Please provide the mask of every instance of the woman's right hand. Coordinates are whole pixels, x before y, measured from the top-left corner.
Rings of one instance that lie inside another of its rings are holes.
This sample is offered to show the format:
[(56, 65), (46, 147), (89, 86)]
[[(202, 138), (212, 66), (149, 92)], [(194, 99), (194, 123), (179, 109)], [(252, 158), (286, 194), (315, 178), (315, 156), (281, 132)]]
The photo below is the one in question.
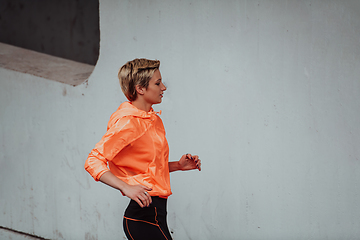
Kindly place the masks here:
[(149, 206), (152, 202), (151, 196), (149, 195), (147, 191), (151, 191), (152, 189), (142, 185), (130, 185), (121, 180), (109, 171), (107, 171), (101, 176), (99, 180), (104, 183), (114, 188), (119, 190), (126, 196), (135, 201), (139, 204), (140, 207), (145, 207)]
[(124, 195), (135, 201), (139, 204), (140, 207), (148, 207), (152, 202), (151, 196), (149, 195), (147, 191), (151, 191), (152, 189), (142, 185), (127, 185), (122, 188), (121, 191)]

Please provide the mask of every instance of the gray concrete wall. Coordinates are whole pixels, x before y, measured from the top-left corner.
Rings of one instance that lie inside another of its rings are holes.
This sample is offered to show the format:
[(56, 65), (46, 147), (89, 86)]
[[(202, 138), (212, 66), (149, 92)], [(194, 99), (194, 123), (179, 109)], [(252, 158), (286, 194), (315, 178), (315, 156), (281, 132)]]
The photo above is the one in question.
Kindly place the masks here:
[(200, 155), (203, 163), (203, 172), (177, 172), (171, 174), (173, 194), (169, 199), (168, 220), (174, 239), (358, 239), (360, 219), (359, 175), (360, 167), (360, 112), (360, 6), (358, 1), (281, 1), (104, 1), (100, 2), (101, 47), (99, 60), (87, 84), (75, 87), (0, 68), (0, 137), (0, 182), (0, 226), (6, 227), (51, 239), (123, 239), (122, 214), (129, 201), (118, 192), (100, 183), (96, 183), (82, 168), (88, 153), (105, 132), (110, 115), (124, 99), (117, 82), (117, 70), (125, 62), (136, 57), (144, 57), (161, 60), (161, 73), (168, 88), (162, 103), (154, 108), (161, 111), (170, 147), (170, 159), (175, 160), (188, 151)]

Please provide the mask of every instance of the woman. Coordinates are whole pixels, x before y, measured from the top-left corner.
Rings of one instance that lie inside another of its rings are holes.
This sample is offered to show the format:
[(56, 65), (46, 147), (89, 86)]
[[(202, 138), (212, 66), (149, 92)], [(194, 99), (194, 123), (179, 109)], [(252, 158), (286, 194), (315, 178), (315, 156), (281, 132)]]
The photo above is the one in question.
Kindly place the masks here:
[(181, 157), (179, 161), (168, 162), (169, 149), (163, 124), (157, 112), (152, 109), (152, 105), (161, 103), (164, 92), (166, 88), (162, 81), (159, 69), (160, 61), (144, 59), (133, 59), (120, 68), (118, 75), (122, 91), (129, 101), (122, 103), (118, 109), (112, 115), (108, 124), (107, 132), (91, 152), (86, 160), (85, 168), (96, 181), (100, 181), (120, 191), (131, 200), (125, 212), (123, 222), (123, 228), (128, 239), (171, 239), (166, 220), (166, 210), (167, 198), (171, 193), (169, 172), (184, 170), (201, 169), (201, 162), (197, 155), (186, 154)]

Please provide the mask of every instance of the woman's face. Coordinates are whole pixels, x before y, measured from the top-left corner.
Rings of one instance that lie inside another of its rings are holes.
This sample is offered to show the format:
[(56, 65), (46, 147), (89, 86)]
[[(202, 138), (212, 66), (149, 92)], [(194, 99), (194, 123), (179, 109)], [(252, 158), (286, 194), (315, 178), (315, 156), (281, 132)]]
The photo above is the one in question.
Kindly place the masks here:
[(147, 89), (143, 88), (143, 97), (146, 102), (152, 104), (156, 104), (161, 103), (164, 91), (166, 90), (166, 88), (162, 81), (161, 75), (159, 70), (156, 70), (153, 75), (149, 82)]

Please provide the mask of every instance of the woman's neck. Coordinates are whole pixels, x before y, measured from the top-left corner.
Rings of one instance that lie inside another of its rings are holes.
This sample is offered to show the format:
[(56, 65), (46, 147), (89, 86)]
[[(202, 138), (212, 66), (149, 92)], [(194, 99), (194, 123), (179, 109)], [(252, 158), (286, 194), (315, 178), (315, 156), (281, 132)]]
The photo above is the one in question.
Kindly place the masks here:
[(141, 98), (138, 97), (135, 101), (132, 101), (132, 105), (133, 105), (140, 110), (142, 110), (146, 112), (149, 112), (152, 106), (153, 105), (144, 101), (141, 101)]

